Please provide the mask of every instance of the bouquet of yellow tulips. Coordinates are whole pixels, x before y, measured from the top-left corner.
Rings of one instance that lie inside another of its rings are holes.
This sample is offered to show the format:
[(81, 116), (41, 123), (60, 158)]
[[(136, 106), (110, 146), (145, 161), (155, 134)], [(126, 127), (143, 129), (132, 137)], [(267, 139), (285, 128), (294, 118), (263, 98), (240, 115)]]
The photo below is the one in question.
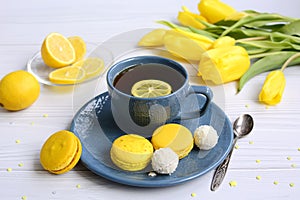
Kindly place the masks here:
[(251, 10), (240, 12), (219, 0), (200, 0), (198, 6), (199, 14), (191, 12), (189, 9), (183, 6), (177, 17), (179, 23), (173, 23), (166, 21), (158, 21), (171, 29), (157, 29), (152, 31), (147, 34), (139, 41), (139, 45), (149, 47), (163, 46), (172, 54), (189, 60), (199, 62), (198, 73), (205, 81), (210, 81), (215, 84), (221, 84), (233, 81), (239, 81), (238, 88), (238, 92), (242, 89), (246, 82), (255, 76), (266, 71), (271, 71), (266, 78), (259, 96), (259, 101), (269, 105), (275, 105), (281, 101), (285, 85), (285, 79), (283, 71), (286, 67), (300, 64), (300, 19), (288, 17), (273, 13), (262, 13)]

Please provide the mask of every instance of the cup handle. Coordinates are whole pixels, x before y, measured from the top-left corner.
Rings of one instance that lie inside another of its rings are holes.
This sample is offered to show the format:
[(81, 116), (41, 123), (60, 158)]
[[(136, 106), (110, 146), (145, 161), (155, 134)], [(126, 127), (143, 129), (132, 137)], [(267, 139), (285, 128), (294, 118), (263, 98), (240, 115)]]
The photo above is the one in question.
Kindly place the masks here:
[(200, 95), (205, 96), (205, 102), (203, 106), (200, 110), (195, 111), (186, 113), (181, 113), (180, 115), (180, 119), (183, 120), (191, 119), (200, 117), (204, 115), (205, 114), (208, 107), (213, 97), (213, 93), (211, 89), (209, 87), (205, 86), (191, 86), (187, 95), (188, 96), (192, 94)]

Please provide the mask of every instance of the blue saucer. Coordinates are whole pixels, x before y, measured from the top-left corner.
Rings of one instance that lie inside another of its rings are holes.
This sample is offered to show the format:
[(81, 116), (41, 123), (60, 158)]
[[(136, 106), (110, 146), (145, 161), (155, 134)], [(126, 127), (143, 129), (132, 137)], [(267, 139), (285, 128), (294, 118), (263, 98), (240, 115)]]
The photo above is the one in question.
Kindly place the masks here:
[(110, 158), (110, 150), (113, 140), (126, 133), (120, 130), (114, 121), (111, 111), (110, 97), (108, 93), (104, 92), (91, 100), (80, 109), (74, 117), (70, 130), (78, 136), (82, 144), (83, 152), (82, 150), (81, 162), (90, 170), (96, 174), (115, 182), (127, 185), (142, 187), (160, 187), (176, 185), (198, 177), (217, 167), (225, 158), (228, 154), (231, 148), (233, 139), (233, 134), (231, 122), (223, 111), (215, 104), (211, 103), (207, 111), (202, 117), (195, 119), (181, 121), (180, 123), (188, 128), (193, 133), (196, 128), (201, 125), (210, 125), (215, 128), (219, 135), (219, 140), (216, 146), (212, 149), (208, 151), (200, 150), (195, 146), (188, 156), (180, 160), (179, 164), (175, 172), (170, 175), (159, 175), (152, 177), (147, 174), (152, 170), (150, 164), (146, 169), (136, 172), (129, 172), (120, 169), (113, 164)]

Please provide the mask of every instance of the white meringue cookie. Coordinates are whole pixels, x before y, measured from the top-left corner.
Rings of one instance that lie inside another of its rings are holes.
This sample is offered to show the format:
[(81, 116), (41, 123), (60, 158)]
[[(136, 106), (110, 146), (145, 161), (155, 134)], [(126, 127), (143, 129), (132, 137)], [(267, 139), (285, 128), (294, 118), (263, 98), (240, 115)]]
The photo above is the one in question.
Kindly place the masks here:
[(170, 148), (166, 147), (168, 148), (161, 148), (155, 151), (152, 157), (152, 167), (154, 171), (160, 174), (169, 174), (173, 173), (176, 169), (178, 165), (179, 161), (178, 155)]
[(211, 149), (217, 144), (219, 136), (218, 136), (217, 132), (212, 126), (206, 125), (202, 125), (195, 130), (194, 135), (194, 142), (197, 147), (202, 150), (209, 150)]

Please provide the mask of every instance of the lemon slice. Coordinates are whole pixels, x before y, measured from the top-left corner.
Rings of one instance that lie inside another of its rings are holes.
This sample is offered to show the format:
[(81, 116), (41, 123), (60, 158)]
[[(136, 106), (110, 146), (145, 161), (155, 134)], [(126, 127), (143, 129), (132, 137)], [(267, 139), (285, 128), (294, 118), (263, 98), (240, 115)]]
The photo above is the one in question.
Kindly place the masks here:
[(104, 67), (104, 63), (102, 59), (95, 57), (90, 57), (83, 60), (77, 62), (72, 65), (73, 66), (81, 67), (85, 71), (86, 75), (86, 78), (90, 78), (95, 76), (101, 74), (102, 71), (103, 73)]
[(57, 84), (73, 84), (83, 82), (81, 81), (85, 80), (86, 75), (85, 71), (81, 67), (73, 66), (68, 66), (52, 71), (49, 75), (49, 80), (54, 83)]
[(136, 97), (147, 98), (149, 98), (163, 96), (170, 94), (172, 90), (171, 86), (167, 83), (163, 81), (150, 79), (148, 80), (143, 80), (135, 83), (132, 88), (131, 91), (132, 95)]
[(67, 38), (62, 35), (58, 33), (51, 33), (45, 38), (41, 48), (41, 54), (42, 58), (46, 65), (47, 65), (54, 68), (60, 68), (71, 64), (75, 61), (76, 57), (75, 51), (72, 44), (71, 43)]
[(76, 57), (75, 61), (78, 61), (83, 59), (86, 53), (86, 44), (82, 38), (78, 36), (72, 36), (67, 38), (71, 43), (75, 51), (75, 57)]

